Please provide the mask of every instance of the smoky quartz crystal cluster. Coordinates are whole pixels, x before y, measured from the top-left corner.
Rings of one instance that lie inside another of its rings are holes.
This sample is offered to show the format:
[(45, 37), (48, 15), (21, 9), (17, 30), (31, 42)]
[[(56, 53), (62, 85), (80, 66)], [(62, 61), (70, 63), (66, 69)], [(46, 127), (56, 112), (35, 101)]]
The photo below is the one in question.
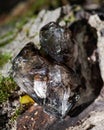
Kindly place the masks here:
[(65, 117), (68, 113), (70, 113), (76, 104), (76, 103), (80, 101), (80, 90), (82, 83), (80, 79), (80, 77), (77, 73), (76, 69), (76, 65), (78, 58), (78, 49), (77, 44), (73, 37), (69, 28), (63, 27), (54, 22), (51, 22), (41, 28), (40, 33), (40, 41), (41, 49), (38, 49), (35, 45), (35, 44), (31, 42), (27, 44), (26, 45), (14, 59), (12, 64), (13, 76), (14, 79), (19, 86), (36, 101), (39, 105), (43, 106), (44, 110), (48, 113), (57, 117), (61, 117), (61, 118)]

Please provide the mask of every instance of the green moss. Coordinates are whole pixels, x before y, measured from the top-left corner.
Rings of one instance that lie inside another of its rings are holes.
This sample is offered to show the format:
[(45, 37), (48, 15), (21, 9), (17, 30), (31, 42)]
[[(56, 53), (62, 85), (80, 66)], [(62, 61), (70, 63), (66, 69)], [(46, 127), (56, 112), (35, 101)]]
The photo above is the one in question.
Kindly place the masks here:
[(20, 106), (18, 109), (17, 107), (14, 113), (11, 118), (11, 122), (12, 121), (16, 120), (19, 115), (20, 115), (22, 111), (22, 107)]
[(20, 104), (20, 106), (18, 106), (15, 110), (14, 114), (12, 115), (10, 119), (12, 120), (10, 121), (15, 121), (19, 115), (22, 115), (27, 109), (28, 111), (28, 107), (29, 109), (32, 104), (26, 104), (24, 105)]
[(1, 67), (11, 59), (11, 55), (7, 53), (3, 54), (0, 54), (0, 67)]
[(11, 77), (4, 77), (0, 75), (0, 104), (6, 101), (13, 92), (15, 90), (16, 90), (17, 87), (15, 82), (14, 81)]
[[(18, 33), (22, 28), (23, 26), (28, 20), (27, 18), (24, 18), (16, 22), (15, 19), (13, 23), (13, 21), (6, 26), (12, 26), (10, 31), (5, 33), (4, 34), (0, 36), (0, 47), (2, 47), (7, 44), (8, 44), (16, 37)], [(11, 25), (12, 24), (14, 25)]]
[(73, 13), (72, 13), (69, 18), (64, 18), (65, 23), (73, 23), (71, 22), (75, 21), (75, 17)]
[(7, 44), (11, 42), (15, 37), (17, 33), (15, 32), (11, 32), (13, 31), (9, 32), (8, 34), (5, 34), (9, 36), (2, 36), (5, 38), (1, 38), (0, 36), (0, 47), (2, 47)]

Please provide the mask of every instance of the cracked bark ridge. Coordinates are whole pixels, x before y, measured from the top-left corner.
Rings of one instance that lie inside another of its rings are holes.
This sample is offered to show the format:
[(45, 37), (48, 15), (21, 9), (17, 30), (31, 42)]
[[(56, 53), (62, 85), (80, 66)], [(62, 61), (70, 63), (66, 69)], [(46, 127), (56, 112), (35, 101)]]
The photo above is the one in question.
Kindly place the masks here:
[(51, 116), (43, 112), (43, 108), (41, 106), (35, 105), (37, 106), (33, 106), (28, 109), (23, 115), (18, 118), (17, 123), (17, 130), (29, 130), (29, 129), (33, 130), (37, 130), (41, 128), (41, 129), (46, 130), (47, 127), (52, 123), (53, 123), (53, 122), (55, 119), (55, 117), (51, 117)]

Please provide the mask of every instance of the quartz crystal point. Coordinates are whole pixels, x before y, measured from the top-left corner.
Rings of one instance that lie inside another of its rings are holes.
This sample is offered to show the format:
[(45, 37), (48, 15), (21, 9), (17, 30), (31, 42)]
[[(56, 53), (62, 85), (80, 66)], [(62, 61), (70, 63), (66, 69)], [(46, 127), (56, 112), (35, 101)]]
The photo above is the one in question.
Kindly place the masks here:
[(60, 63), (66, 64), (69, 67), (73, 68), (78, 54), (77, 55), (77, 50), (78, 50), (74, 40), (72, 36), (71, 31), (67, 28), (59, 26), (58, 24), (54, 22), (51, 22), (41, 28), (40, 32), (40, 36), (41, 50), (44, 52), (57, 62)]
[(75, 73), (64, 66), (59, 65), (55, 63), (52, 63), (43, 57), (42, 56), (39, 51), (35, 46), (33, 43), (28, 43), (20, 52), (14, 59), (12, 65), (12, 73), (13, 77), (16, 82), (21, 88), (23, 90), (33, 98), (38, 104), (43, 106), (46, 112), (47, 112), (59, 117), (64, 117), (72, 108), (75, 104), (78, 99), (78, 95), (75, 91), (79, 85), (80, 84), (78, 78)]

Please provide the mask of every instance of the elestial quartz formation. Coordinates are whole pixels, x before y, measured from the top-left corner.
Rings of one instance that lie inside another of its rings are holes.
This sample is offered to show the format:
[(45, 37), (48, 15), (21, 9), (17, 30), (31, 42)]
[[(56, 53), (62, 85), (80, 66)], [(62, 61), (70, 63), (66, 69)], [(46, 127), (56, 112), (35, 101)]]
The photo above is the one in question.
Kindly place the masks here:
[(76, 43), (72, 35), (70, 30), (69, 29), (65, 27), (61, 27), (61, 26), (54, 22), (50, 22), (50, 23), (41, 28), (40, 33), (40, 40), (41, 48), (42, 52), (46, 52), (44, 53), (46, 54), (58, 63), (61, 63), (65, 65), (74, 69), (75, 67), (75, 63), (77, 59), (78, 53), (78, 49), (76, 44), (74, 43)]
[[(65, 117), (67, 113), (71, 110), (78, 100), (79, 98), (79, 93), (78, 89), (80, 85), (80, 81), (79, 81), (78, 77), (72, 69), (70, 69), (63, 65), (59, 64), (55, 61), (56, 62), (52, 62), (43, 56), (40, 52), (35, 46), (34, 43), (28, 43), (20, 52), (14, 59), (12, 64), (13, 76), (14, 79), (19, 86), (28, 94), (40, 105), (42, 105), (46, 112), (47, 112), (58, 117)], [(53, 47), (51, 51), (51, 49), (52, 45), (48, 51), (50, 50), (52, 54), (52, 51), (56, 51), (54, 52), (53, 52), (55, 55), (51, 55), (53, 59), (53, 56), (56, 56), (57, 52), (56, 53), (57, 49), (53, 50)], [(48, 46), (47, 50), (49, 48)], [(62, 52), (61, 55), (62, 57)]]

